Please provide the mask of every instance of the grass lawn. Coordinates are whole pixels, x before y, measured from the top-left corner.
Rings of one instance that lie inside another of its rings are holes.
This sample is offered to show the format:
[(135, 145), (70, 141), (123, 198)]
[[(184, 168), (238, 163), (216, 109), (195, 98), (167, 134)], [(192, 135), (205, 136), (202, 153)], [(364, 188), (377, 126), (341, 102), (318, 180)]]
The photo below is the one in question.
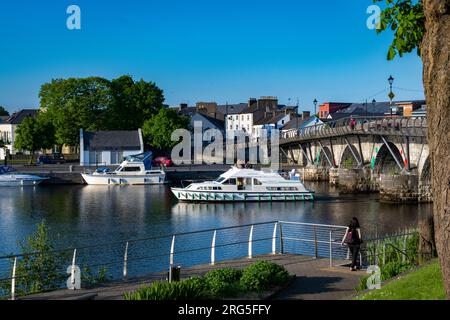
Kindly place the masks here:
[(359, 296), (354, 299), (359, 300), (442, 300), (446, 299), (440, 267), (437, 261), (423, 267), (387, 284), (378, 290), (374, 290), (368, 293)]

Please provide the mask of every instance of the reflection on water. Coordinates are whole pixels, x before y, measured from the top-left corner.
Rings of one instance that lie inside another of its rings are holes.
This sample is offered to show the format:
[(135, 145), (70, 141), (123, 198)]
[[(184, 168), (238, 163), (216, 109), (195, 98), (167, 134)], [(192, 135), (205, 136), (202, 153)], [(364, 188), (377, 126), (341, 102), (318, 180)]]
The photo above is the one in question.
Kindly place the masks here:
[(275, 220), (283, 220), (329, 224), (346, 225), (353, 216), (357, 216), (362, 224), (363, 232), (373, 234), (391, 232), (417, 225), (418, 212), (431, 210), (431, 205), (399, 205), (379, 203), (377, 195), (351, 195), (339, 196), (336, 189), (325, 183), (309, 183), (307, 187), (316, 190), (317, 201), (311, 202), (238, 203), (223, 204), (201, 203), (202, 204), (178, 203), (167, 186), (46, 186), (27, 188), (0, 188), (0, 254), (17, 252), (17, 241), (22, 240), (35, 230), (35, 224), (45, 219), (58, 243), (57, 247), (87, 245), (149, 236)]

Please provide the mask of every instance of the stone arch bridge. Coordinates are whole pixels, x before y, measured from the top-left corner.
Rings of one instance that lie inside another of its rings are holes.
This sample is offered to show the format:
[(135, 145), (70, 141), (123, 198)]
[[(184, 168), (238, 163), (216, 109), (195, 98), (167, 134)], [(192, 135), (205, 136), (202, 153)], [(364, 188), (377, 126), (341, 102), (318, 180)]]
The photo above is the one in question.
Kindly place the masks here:
[(342, 192), (358, 192), (379, 191), (383, 200), (399, 202), (410, 201), (428, 202), (432, 200), (431, 193), (431, 177), (429, 152), (426, 135), (427, 127), (427, 119), (423, 117), (353, 117), (357, 121), (351, 125), (350, 118), (343, 119), (301, 129), (284, 132), (280, 138), (280, 158), (285, 167), (293, 167), (299, 169), (304, 176), (305, 180), (329, 180), (332, 184), (337, 184)]

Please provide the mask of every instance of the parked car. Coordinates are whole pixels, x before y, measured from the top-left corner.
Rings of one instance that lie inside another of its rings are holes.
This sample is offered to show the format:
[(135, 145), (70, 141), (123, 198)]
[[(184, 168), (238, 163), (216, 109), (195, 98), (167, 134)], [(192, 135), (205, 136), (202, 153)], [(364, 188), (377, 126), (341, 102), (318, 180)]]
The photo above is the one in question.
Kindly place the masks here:
[(51, 155), (40, 155), (37, 159), (37, 164), (61, 164), (67, 162), (62, 154), (53, 154)]
[(163, 165), (167, 167), (173, 166), (173, 163), (171, 159), (167, 157), (158, 157), (154, 159), (152, 163), (153, 166), (159, 166)]

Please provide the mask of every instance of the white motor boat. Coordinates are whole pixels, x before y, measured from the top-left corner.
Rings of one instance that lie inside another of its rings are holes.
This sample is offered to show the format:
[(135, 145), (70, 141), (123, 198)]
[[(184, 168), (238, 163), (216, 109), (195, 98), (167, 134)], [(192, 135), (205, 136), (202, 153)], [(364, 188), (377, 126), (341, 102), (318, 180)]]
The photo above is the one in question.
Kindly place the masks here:
[(13, 168), (6, 166), (0, 166), (0, 187), (7, 187), (30, 186), (34, 186), (39, 184), (43, 181), (49, 179), (48, 177), (42, 177), (34, 175), (26, 174), (19, 174), (11, 173), (15, 171)]
[(101, 168), (92, 173), (83, 173), (81, 174), (86, 183), (92, 185), (137, 185), (160, 184), (166, 183), (166, 175), (164, 171), (160, 170), (151, 170), (152, 154), (150, 151), (145, 153), (129, 156), (113, 171), (111, 171), (107, 168)]
[(268, 172), (251, 169), (241, 169), (234, 166), (214, 181), (209, 181), (198, 183), (192, 183), (185, 188), (171, 188), (174, 195), (181, 201), (201, 201), (220, 202), (263, 201), (302, 201), (314, 199), (314, 192), (305, 188), (303, 184), (297, 176), (291, 175), (291, 179), (286, 179), (275, 172)]

